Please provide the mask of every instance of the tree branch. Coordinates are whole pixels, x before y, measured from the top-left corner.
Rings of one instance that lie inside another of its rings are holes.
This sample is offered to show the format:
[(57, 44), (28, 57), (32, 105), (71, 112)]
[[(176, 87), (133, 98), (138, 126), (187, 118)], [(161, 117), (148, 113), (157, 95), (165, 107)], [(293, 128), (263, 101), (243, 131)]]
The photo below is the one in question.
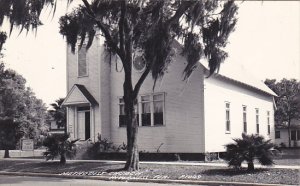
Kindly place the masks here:
[(196, 1), (183, 1), (175, 13), (170, 19), (166, 21), (166, 25), (170, 26), (172, 24), (175, 22), (178, 22), (179, 19), (192, 4), (198, 2)]
[(95, 21), (100, 30), (102, 31), (106, 39), (109, 44), (114, 49), (121, 59), (122, 62), (125, 56), (124, 55), (123, 53), (122, 55), (120, 48), (118, 47), (116, 42), (114, 42), (112, 37), (108, 30), (101, 21), (97, 20), (95, 13), (92, 10), (90, 6), (90, 5), (87, 0), (82, 0), (86, 8), (87, 12)]
[(143, 73), (136, 84), (134, 88), (133, 94), (134, 98), (136, 98), (141, 86), (148, 75), (151, 69), (151, 67), (152, 66), (148, 65)]
[(124, 54), (125, 53), (124, 40), (124, 23), (126, 12), (126, 1), (123, 1), (121, 7), (121, 13), (119, 23), (119, 36), (120, 44), (119, 49), (120, 47), (120, 52)]

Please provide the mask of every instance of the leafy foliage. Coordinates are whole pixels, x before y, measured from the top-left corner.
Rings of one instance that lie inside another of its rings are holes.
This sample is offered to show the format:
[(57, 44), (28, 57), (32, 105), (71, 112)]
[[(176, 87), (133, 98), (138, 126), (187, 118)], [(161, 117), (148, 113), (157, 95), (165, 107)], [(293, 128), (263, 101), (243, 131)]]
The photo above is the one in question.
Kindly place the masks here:
[(55, 103), (51, 103), (52, 108), (53, 109), (49, 110), (49, 112), (53, 119), (55, 119), (56, 123), (59, 128), (62, 127), (66, 127), (66, 108), (61, 106), (63, 105), (62, 104), (64, 100), (64, 98), (60, 98), (56, 100)]
[(43, 144), (46, 148), (46, 152), (44, 152), (44, 156), (46, 157), (46, 160), (52, 160), (55, 158), (60, 157), (60, 163), (64, 164), (65, 162), (66, 164), (66, 157), (69, 158), (73, 158), (76, 154), (76, 146), (75, 142), (79, 140), (72, 140), (74, 141), (69, 140), (70, 135), (68, 134), (51, 134), (53, 135), (49, 135), (44, 141)]
[(127, 150), (127, 146), (124, 142), (122, 145), (116, 146), (115, 147), (114, 143), (105, 138), (103, 140), (101, 136), (101, 135), (98, 134), (98, 137), (97, 142), (93, 143), (93, 144), (88, 150), (88, 154), (92, 157), (94, 158), (97, 157), (98, 154), (108, 152), (118, 152)]
[[(46, 118), (46, 108), (43, 102), (39, 99), (37, 99), (31, 89), (25, 86), (26, 80), (20, 75), (14, 71), (9, 69), (5, 69), (3, 64), (1, 64), (0, 68), (0, 120), (6, 121), (7, 120), (13, 121), (13, 123), (18, 123), (18, 128), (17, 133), (26, 138), (35, 139), (39, 138), (41, 134), (42, 135), (46, 133), (47, 127), (45, 122)], [(8, 137), (6, 140), (10, 140)]]
[[(184, 49), (182, 54), (186, 57), (188, 62), (185, 71), (185, 78), (189, 77), (200, 59), (204, 57), (208, 59), (211, 73), (218, 69), (221, 62), (226, 58), (227, 54), (222, 48), (226, 46), (228, 37), (233, 30), (236, 23), (235, 15), (238, 9), (232, 0), (222, 3), (215, 1), (114, 1), (94, 0), (90, 3), (83, 1), (85, 6), (80, 6), (71, 13), (64, 16), (60, 19), (60, 33), (65, 36), (74, 53), (79, 36), (81, 39), (80, 48), (84, 40), (88, 39), (87, 49), (89, 48), (95, 36), (96, 31), (99, 29), (105, 38), (108, 49), (114, 53), (118, 54), (124, 66), (129, 66), (126, 61), (126, 42), (130, 42), (130, 45), (136, 50), (142, 51), (144, 60), (147, 62), (147, 67), (152, 71), (152, 75), (155, 80), (163, 75), (172, 58), (171, 46), (175, 38), (178, 40), (183, 40)], [(132, 35), (125, 35), (130, 31)]]
[(278, 97), (275, 97), (275, 101), (277, 109), (275, 113), (275, 118), (276, 124), (279, 124), (288, 123), (289, 120), (294, 119), (299, 119), (300, 117), (300, 102), (297, 98), (300, 94), (300, 82), (299, 82), (295, 79), (287, 80), (289, 79), (282, 79), (282, 80), (278, 82), (274, 79), (267, 79), (264, 83), (278, 95)]
[(273, 154), (271, 150), (272, 150), (274, 146), (270, 141), (272, 140), (265, 140), (263, 136), (255, 135), (248, 135), (243, 133), (241, 138), (237, 139), (233, 139), (235, 143), (232, 143), (225, 145), (226, 149), (226, 153), (225, 160), (227, 161), (229, 166), (232, 166), (236, 168), (240, 168), (242, 163), (245, 161), (248, 163), (248, 170), (254, 170), (254, 160), (257, 159), (261, 165), (270, 165), (274, 164), (273, 159)]
[[(275, 121), (276, 125), (281, 125), (285, 126), (290, 130), (291, 121), (295, 119), (295, 120), (299, 120), (300, 118), (300, 82), (295, 79), (287, 80), (289, 79), (282, 79), (282, 80), (278, 82), (274, 79), (267, 79), (264, 83), (278, 95), (278, 97), (275, 97), (275, 103), (277, 108), (275, 112)], [(291, 147), (290, 132), (288, 132), (289, 138), (289, 147)]]
[[(50, 5), (53, 9), (54, 13), (56, 9), (57, 0), (18, 0), (20, 1), (12, 0), (0, 0), (0, 25), (2, 25), (5, 17), (7, 18), (10, 23), (10, 33), (13, 29), (13, 27), (20, 27), (21, 31), (24, 29), (27, 31), (31, 30), (38, 29), (36, 28), (43, 23), (40, 20), (40, 16), (43, 8)], [(67, 1), (70, 2), (70, 0)]]

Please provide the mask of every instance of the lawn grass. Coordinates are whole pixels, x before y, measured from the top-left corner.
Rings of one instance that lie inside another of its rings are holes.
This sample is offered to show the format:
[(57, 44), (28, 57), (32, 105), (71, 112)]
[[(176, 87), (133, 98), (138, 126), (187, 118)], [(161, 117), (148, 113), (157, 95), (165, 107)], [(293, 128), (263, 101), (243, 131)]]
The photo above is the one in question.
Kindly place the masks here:
[(196, 180), (215, 181), (236, 182), (259, 183), (286, 184), (299, 185), (300, 181), (300, 171), (291, 169), (281, 169), (265, 168), (257, 169), (253, 172), (249, 172), (245, 169), (237, 170), (225, 167), (197, 166), (167, 165), (140, 164), (140, 171), (130, 173), (123, 171), (116, 171), (125, 165), (122, 163), (106, 163), (102, 162), (97, 163), (83, 162), (69, 162), (65, 165), (61, 165), (56, 161), (52, 162), (52, 161), (47, 162), (43, 161), (0, 160), (0, 171), (15, 172), (25, 172), (48, 173), (56, 174), (77, 175), (96, 175), (109, 176), (115, 179), (120, 179), (122, 180), (138, 178), (143, 179), (165, 179)]

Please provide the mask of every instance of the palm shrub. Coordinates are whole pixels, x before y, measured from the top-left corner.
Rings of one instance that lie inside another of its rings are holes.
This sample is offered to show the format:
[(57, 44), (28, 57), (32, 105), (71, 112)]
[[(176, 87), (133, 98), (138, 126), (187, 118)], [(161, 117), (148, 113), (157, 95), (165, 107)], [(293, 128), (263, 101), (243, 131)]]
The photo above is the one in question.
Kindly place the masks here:
[(69, 139), (70, 135), (68, 134), (51, 134), (53, 135), (49, 135), (44, 141), (43, 144), (46, 148), (46, 151), (43, 155), (45, 156), (46, 160), (47, 161), (51, 159), (52, 160), (55, 158), (60, 157), (60, 162), (61, 164), (65, 164), (66, 162), (66, 157), (72, 159), (76, 154), (76, 146), (75, 142), (79, 140), (74, 140), (72, 141)]
[(225, 159), (230, 167), (231, 166), (232, 166), (236, 168), (240, 168), (242, 163), (245, 161), (248, 163), (248, 171), (253, 171), (254, 169), (254, 160), (257, 159), (260, 164), (263, 165), (270, 165), (274, 164), (272, 150), (274, 146), (274, 144), (270, 142), (272, 140), (265, 140), (263, 136), (257, 135), (253, 135), (242, 134), (242, 138), (233, 139), (235, 143), (232, 143), (225, 145), (226, 149), (226, 154)]

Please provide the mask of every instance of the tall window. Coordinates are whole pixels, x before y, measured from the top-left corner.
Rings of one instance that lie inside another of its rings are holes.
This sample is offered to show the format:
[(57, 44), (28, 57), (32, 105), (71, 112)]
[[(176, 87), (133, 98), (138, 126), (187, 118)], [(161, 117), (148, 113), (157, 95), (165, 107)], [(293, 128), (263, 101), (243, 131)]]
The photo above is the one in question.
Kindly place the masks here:
[[(164, 93), (157, 93), (153, 94), (143, 95), (139, 97), (139, 101), (137, 105), (135, 105), (135, 112), (137, 119), (138, 124), (142, 126), (163, 126), (164, 124), (164, 107), (165, 97)], [(125, 122), (125, 116), (124, 103), (123, 99), (119, 99), (119, 127), (126, 126)]]
[(243, 132), (246, 133), (247, 133), (247, 107), (245, 106), (243, 106)]
[(268, 129), (267, 127), (268, 133), (269, 136), (270, 134), (270, 113), (271, 112), (267, 111), (267, 125)]
[(280, 137), (280, 131), (275, 131), (275, 139), (281, 138)]
[(153, 95), (153, 106), (154, 110), (153, 114), (154, 116), (154, 120), (153, 124), (156, 125), (163, 125), (163, 111), (164, 99), (164, 95), (162, 94), (156, 94), (158, 95)]
[(83, 46), (79, 49), (78, 50), (78, 77), (87, 76), (88, 74), (87, 62), (86, 57), (86, 45), (81, 45)]
[(256, 111), (256, 133), (259, 134), (259, 109), (255, 109)]
[(225, 103), (226, 109), (226, 132), (229, 133), (230, 131), (230, 103)]
[(296, 130), (291, 130), (291, 140), (296, 140), (296, 134), (297, 136), (296, 131)]
[(125, 107), (123, 98), (120, 98), (119, 101), (119, 126), (122, 127), (126, 126), (126, 122), (125, 111)]
[(300, 140), (300, 130), (291, 130), (291, 140)]
[(164, 125), (164, 93), (154, 93), (156, 94), (145, 95), (141, 96), (141, 118), (142, 120), (141, 125), (144, 126), (160, 126)]
[(151, 126), (151, 107), (150, 103), (151, 103), (150, 99), (150, 95), (145, 95), (147, 96), (141, 96), (142, 114), (141, 112), (142, 122), (142, 126)]
[[(126, 125), (125, 107), (124, 101), (123, 98), (120, 98), (119, 101), (119, 126), (121, 127), (125, 127)], [(134, 107), (135, 110), (134, 110), (136, 117), (138, 125), (139, 123), (138, 107), (136, 104)]]

